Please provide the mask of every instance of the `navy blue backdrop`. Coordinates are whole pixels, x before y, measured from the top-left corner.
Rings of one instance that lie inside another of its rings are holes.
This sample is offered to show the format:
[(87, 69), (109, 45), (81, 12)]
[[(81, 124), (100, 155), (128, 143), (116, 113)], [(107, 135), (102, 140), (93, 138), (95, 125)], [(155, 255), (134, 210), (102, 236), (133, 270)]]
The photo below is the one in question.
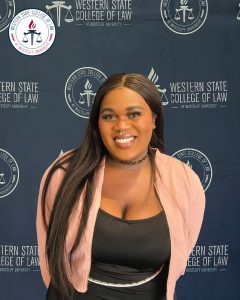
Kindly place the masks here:
[(93, 99), (99, 85), (111, 74), (117, 72), (134, 72), (146, 74), (155, 84), (161, 93), (164, 105), (166, 152), (185, 162), (198, 173), (206, 193), (207, 204), (203, 227), (197, 244), (188, 262), (186, 273), (177, 284), (178, 300), (213, 300), (238, 299), (240, 290), (238, 280), (240, 264), (238, 257), (240, 246), (238, 234), (240, 202), (239, 182), (240, 176), (239, 118), (240, 104), (239, 99), (240, 1), (234, 0), (148, 0), (67, 0), (63, 1), (1, 0), (0, 7), (0, 196), (0, 300), (43, 300), (46, 291), (41, 279), (38, 262), (35, 223), (37, 197), (40, 179), (48, 165), (62, 152), (78, 146), (81, 141)]

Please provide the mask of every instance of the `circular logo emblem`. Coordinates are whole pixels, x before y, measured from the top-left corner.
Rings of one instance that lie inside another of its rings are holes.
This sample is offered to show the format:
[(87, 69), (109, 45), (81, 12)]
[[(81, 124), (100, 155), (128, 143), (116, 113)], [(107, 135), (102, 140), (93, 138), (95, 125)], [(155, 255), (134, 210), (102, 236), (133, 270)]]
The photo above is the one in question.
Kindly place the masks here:
[(203, 187), (205, 191), (207, 190), (211, 182), (212, 178), (212, 167), (210, 162), (206, 155), (201, 152), (198, 150), (191, 148), (186, 148), (178, 151), (173, 154), (172, 156), (184, 162), (185, 163), (195, 171), (198, 175), (202, 183)]
[(6, 29), (10, 23), (15, 14), (15, 4), (14, 0), (4, 0), (6, 1), (1, 1), (0, 6), (0, 32)]
[(11, 193), (12, 193), (16, 186), (17, 186), (19, 178), (19, 169), (17, 164), (14, 158), (6, 151), (2, 149), (0, 149), (0, 198), (6, 197), (7, 196)]
[(51, 18), (47, 14), (42, 11), (35, 9), (29, 9), (21, 12), (15, 16), (10, 25), (9, 30), (9, 35), (11, 42), (16, 49), (20, 52), (26, 55), (32, 55), (30, 56), (38, 55), (43, 53), (49, 49), (53, 43), (55, 38), (55, 27), (53, 22)]
[(208, 4), (207, 0), (161, 0), (160, 10), (162, 18), (166, 26), (172, 31), (178, 34), (189, 34), (194, 32), (198, 30), (204, 23), (206, 19), (208, 12)]
[(94, 98), (99, 87), (107, 78), (105, 74), (99, 70), (95, 68), (89, 67), (84, 67), (79, 69), (78, 69), (71, 74), (67, 80), (65, 87), (65, 98), (68, 105), (71, 110), (77, 115), (84, 118), (89, 118), (90, 113)]

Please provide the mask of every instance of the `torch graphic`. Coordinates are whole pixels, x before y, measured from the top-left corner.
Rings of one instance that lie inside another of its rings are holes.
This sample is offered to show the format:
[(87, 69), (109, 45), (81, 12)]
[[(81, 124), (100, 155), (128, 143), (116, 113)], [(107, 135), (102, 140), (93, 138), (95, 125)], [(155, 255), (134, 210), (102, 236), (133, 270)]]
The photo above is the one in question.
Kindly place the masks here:
[(187, 4), (188, 4), (188, 0), (180, 0), (180, 7), (179, 9), (175, 9), (176, 11), (175, 18), (176, 20), (180, 20), (181, 16), (180, 18), (180, 12), (182, 12), (183, 21), (185, 24), (186, 20), (186, 16), (189, 20), (194, 19), (193, 10), (192, 8), (189, 8)]
[(169, 102), (167, 98), (166, 93), (167, 90), (164, 88), (165, 89), (161, 89), (159, 84), (157, 84), (158, 78), (159, 78), (158, 75), (153, 68), (154, 67), (152, 67), (150, 72), (148, 76), (148, 77), (154, 84), (158, 90), (161, 94), (162, 98), (162, 104), (164, 105), (168, 105)]
[[(80, 104), (84, 104), (87, 100), (87, 106), (90, 107), (91, 103), (91, 98), (94, 98), (96, 93), (93, 93), (93, 90), (91, 90), (92, 86), (89, 80), (87, 78), (86, 84), (85, 82), (84, 89), (85, 87), (84, 93), (80, 93), (80, 97), (81, 95), (79, 102)], [(83, 98), (83, 100), (80, 99)], [(85, 97), (86, 101), (84, 99)]]
[(36, 25), (33, 21), (32, 19), (28, 26), (29, 28), (28, 32), (24, 32), (24, 36), (22, 41), (25, 43), (29, 42), (28, 41), (28, 35), (30, 35), (31, 41), (31, 45), (33, 45), (34, 41), (34, 36), (37, 36), (36, 42), (40, 43), (41, 42), (42, 42), (41, 36), (41, 32), (37, 32), (37, 30), (35, 30), (36, 26)]

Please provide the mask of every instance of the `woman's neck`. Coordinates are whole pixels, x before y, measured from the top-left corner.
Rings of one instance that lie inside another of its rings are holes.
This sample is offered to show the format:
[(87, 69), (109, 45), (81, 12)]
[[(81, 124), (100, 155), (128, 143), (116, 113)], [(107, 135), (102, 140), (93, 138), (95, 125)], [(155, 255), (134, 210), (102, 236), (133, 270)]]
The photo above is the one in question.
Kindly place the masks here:
[(150, 165), (150, 160), (148, 154), (148, 152), (138, 159), (134, 160), (120, 160), (113, 157), (109, 155), (107, 155), (106, 162), (108, 167), (125, 171), (134, 172), (138, 172), (142, 170)]

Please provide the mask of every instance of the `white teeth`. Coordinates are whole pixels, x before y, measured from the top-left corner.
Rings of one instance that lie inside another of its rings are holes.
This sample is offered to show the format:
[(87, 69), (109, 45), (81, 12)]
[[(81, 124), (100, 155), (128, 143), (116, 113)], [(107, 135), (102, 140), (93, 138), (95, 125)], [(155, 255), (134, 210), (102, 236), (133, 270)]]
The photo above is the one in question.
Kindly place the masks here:
[(116, 142), (119, 143), (123, 144), (126, 143), (133, 141), (134, 137), (130, 137), (130, 138), (119, 139), (115, 139)]

